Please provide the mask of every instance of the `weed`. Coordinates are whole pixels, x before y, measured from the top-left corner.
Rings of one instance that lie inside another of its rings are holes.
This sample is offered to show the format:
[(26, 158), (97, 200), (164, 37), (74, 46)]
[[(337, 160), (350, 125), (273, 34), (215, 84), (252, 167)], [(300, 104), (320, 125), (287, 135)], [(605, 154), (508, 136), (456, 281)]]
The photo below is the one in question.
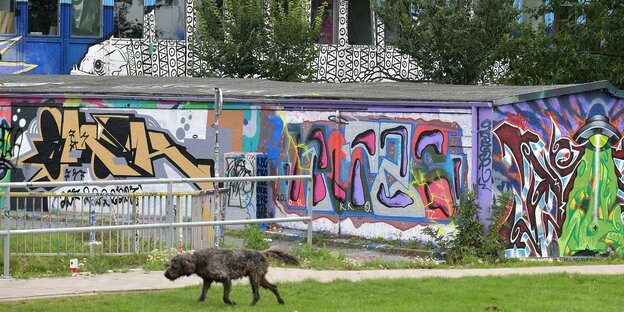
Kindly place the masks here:
[(249, 225), (245, 225), (242, 230), (243, 238), (243, 247), (248, 249), (263, 250), (268, 249), (270, 246), (268, 242), (266, 241), (266, 237), (262, 231), (260, 231), (259, 227), (254, 224)]
[(156, 249), (149, 253), (146, 261), (143, 265), (143, 269), (149, 271), (153, 271), (162, 270), (166, 269), (170, 262), (171, 258), (177, 254), (177, 251), (173, 250), (169, 251)]

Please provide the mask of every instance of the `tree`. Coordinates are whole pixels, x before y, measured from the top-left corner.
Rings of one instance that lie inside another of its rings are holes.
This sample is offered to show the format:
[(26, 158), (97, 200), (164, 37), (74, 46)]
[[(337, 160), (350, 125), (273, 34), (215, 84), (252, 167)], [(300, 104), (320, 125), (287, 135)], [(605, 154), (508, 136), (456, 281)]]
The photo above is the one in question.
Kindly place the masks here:
[(310, 80), (316, 72), (310, 65), (317, 54), (316, 43), (320, 35), (320, 17), (310, 23), (305, 0), (238, 0), (226, 0), (221, 7), (213, 0), (196, 1), (196, 10), (199, 23), (193, 48), (199, 60), (204, 64), (201, 71), (195, 74), (196, 76), (235, 77), (239, 78), (256, 77), (289, 81), (303, 81)]
[(519, 11), (513, 7), (513, 0), (385, 0), (375, 5), (376, 12), (385, 26), (395, 33), (395, 36), (388, 38), (389, 44), (393, 45), (402, 53), (414, 58), (426, 77), (437, 83), (466, 84), (474, 84), (485, 79), (492, 74), (492, 69), (500, 53), (499, 50), (514, 31)]
[(288, 81), (310, 81), (316, 73), (316, 69), (310, 66), (318, 53), (316, 44), (320, 36), (321, 15), (317, 15), (310, 25), (307, 2), (300, 0), (276, 0), (271, 2), (271, 6), (269, 12), (271, 29), (269, 33), (269, 40), (270, 44), (265, 63), (265, 77), (270, 79)]
[(196, 35), (192, 47), (198, 58), (206, 64), (199, 73), (195, 73), (196, 76), (204, 76), (237, 78), (252, 77), (262, 72), (261, 58), (268, 48), (266, 27), (264, 20), (264, 2), (260, 0), (226, 0), (222, 6), (218, 6), (216, 1), (206, 0), (200, 2), (196, 0), (195, 4), (198, 23)]
[(553, 0), (531, 12), (536, 17), (548, 15), (554, 16), (554, 21), (548, 25), (543, 22), (534, 28), (525, 25), (519, 28), (507, 46), (504, 58), (509, 60), (509, 68), (506, 76), (500, 81), (507, 84), (549, 84), (580, 83), (606, 79), (620, 87), (624, 86), (624, 29), (621, 25), (624, 18), (624, 4), (616, 0), (592, 1), (576, 1)]

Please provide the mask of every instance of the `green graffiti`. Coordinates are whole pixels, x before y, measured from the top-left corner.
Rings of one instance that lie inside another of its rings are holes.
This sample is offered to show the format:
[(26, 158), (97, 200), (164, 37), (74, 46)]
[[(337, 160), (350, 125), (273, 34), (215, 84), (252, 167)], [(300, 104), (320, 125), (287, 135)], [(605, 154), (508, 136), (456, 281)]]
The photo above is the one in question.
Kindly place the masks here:
[(624, 224), (622, 220), (620, 202), (617, 197), (618, 185), (615, 165), (612, 156), (612, 150), (608, 142), (610, 137), (600, 134), (595, 134), (588, 139), (589, 143), (578, 165), (575, 180), (566, 205), (566, 219), (563, 225), (562, 233), (559, 239), (559, 252), (561, 256), (568, 256), (578, 254), (582, 252), (599, 253), (613, 253), (624, 256)]

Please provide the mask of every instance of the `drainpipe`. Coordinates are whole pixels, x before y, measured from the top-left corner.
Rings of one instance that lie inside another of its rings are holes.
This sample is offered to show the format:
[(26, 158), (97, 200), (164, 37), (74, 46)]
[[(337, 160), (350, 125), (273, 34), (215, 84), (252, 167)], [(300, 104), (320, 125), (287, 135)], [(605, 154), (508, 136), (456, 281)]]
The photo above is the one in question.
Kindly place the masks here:
[(472, 156), (471, 163), (471, 186), (472, 190), (477, 191), (478, 185), (478, 154), (479, 148), (478, 144), (479, 132), (479, 112), (477, 107), (473, 105), (471, 108), (472, 112), (472, 132), (471, 130), (472, 135), (471, 156)]

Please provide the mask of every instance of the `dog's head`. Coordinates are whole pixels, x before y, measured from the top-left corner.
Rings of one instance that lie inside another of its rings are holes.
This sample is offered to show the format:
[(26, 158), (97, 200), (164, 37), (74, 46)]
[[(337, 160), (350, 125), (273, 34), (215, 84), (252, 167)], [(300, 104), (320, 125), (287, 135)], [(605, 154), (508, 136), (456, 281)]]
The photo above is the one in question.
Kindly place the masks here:
[(175, 256), (171, 261), (169, 266), (165, 273), (165, 277), (172, 281), (182, 276), (187, 276), (192, 275), (195, 271), (195, 259), (193, 253), (184, 253)]

